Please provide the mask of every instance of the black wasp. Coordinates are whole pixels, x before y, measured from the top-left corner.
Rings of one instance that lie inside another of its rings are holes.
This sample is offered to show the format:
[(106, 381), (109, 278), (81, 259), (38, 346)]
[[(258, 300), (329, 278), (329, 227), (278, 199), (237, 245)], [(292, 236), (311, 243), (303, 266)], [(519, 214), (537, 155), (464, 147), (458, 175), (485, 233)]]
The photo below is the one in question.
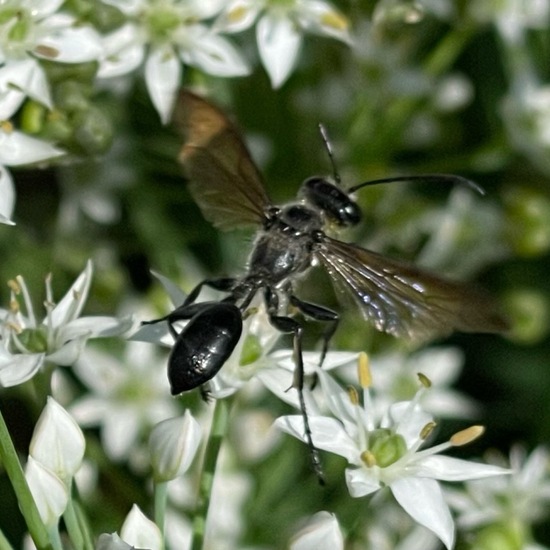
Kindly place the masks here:
[[(179, 157), (189, 179), (189, 189), (207, 219), (219, 229), (226, 230), (246, 225), (254, 225), (260, 228), (253, 245), (246, 272), (242, 277), (204, 280), (194, 288), (182, 305), (165, 317), (151, 322), (166, 320), (175, 342), (169, 359), (168, 374), (173, 396), (200, 387), (214, 377), (232, 353), (242, 333), (243, 316), (257, 293), (262, 292), (270, 323), (280, 332), (292, 334), (296, 365), (293, 386), (298, 392), (308, 442), (317, 474), (322, 478), (317, 454), (312, 442), (303, 396), (302, 324), (288, 314), (290, 305), (307, 318), (327, 323), (321, 357), (321, 363), (339, 319), (336, 312), (319, 305), (304, 301), (294, 294), (293, 282), (317, 263), (324, 266), (337, 287), (352, 294), (365, 318), (378, 330), (400, 337), (423, 340), (435, 335), (445, 335), (455, 330), (469, 332), (499, 332), (507, 327), (486, 295), (467, 286), (442, 279), (410, 265), (390, 259), (355, 245), (330, 238), (324, 228), (354, 226), (361, 220), (361, 211), (349, 194), (362, 187), (373, 184), (417, 179), (475, 184), (457, 176), (432, 174), (420, 176), (389, 178), (363, 183), (347, 189), (322, 177), (311, 177), (303, 182), (296, 201), (281, 207), (273, 205), (267, 195), (259, 172), (235, 127), (219, 109), (200, 97), (183, 90), (178, 100), (174, 119), (177, 129), (183, 133), (185, 141)], [(205, 285), (227, 293), (227, 297), (218, 302), (195, 302)], [(178, 334), (173, 323), (189, 318), (188, 324)]]

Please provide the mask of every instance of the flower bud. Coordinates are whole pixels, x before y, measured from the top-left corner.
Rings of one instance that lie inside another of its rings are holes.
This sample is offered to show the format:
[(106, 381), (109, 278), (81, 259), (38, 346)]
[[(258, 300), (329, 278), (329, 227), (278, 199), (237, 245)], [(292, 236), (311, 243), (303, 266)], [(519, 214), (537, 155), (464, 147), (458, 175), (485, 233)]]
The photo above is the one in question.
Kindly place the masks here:
[(201, 440), (201, 429), (198, 423), (187, 409), (183, 417), (178, 417), (162, 421), (153, 428), (149, 441), (149, 445), (155, 481), (160, 482), (172, 480), (186, 472), (190, 465), (195, 455)]
[(25, 476), (41, 518), (45, 525), (49, 527), (53, 527), (65, 510), (68, 502), (68, 490), (64, 483), (51, 471), (29, 455), (25, 472)]
[(52, 397), (48, 397), (47, 403), (36, 425), (30, 445), (30, 454), (33, 458), (58, 476), (65, 484), (69, 482), (81, 465), (85, 448), (85, 441), (83, 433), (74, 419)]
[(161, 550), (163, 547), (162, 535), (157, 525), (146, 517), (141, 511), (138, 506), (134, 504), (131, 510), (127, 516), (121, 528), (121, 538), (126, 542), (136, 548), (146, 548), (150, 550)]

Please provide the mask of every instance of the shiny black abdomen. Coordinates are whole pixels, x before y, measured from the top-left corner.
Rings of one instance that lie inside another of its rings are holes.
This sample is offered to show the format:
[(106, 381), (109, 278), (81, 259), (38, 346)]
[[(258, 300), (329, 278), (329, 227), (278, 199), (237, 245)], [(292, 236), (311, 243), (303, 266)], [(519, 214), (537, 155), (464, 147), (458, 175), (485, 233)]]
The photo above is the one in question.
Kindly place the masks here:
[(168, 362), (168, 375), (172, 395), (178, 395), (183, 392), (191, 390), (200, 386), (214, 377), (230, 356), (240, 338), (242, 331), (242, 315), (238, 307), (229, 303), (221, 302), (206, 308), (194, 315), (189, 322), (179, 334), (171, 352), (170, 358)]

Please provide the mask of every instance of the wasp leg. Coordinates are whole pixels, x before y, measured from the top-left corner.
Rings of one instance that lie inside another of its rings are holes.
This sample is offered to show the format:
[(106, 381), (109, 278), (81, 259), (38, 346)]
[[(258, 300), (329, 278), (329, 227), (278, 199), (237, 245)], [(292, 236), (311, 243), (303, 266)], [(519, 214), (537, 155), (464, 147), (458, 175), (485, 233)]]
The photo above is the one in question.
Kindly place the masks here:
[(337, 329), (340, 319), (339, 314), (332, 310), (314, 303), (306, 302), (301, 300), (292, 294), (290, 297), (290, 303), (300, 311), (305, 316), (314, 320), (322, 322), (327, 322), (328, 324), (323, 334), (323, 344), (319, 364), (319, 368), (323, 365), (328, 349), (329, 343)]
[(219, 279), (208, 279), (201, 281), (198, 285), (194, 287), (185, 300), (183, 306), (185, 306), (194, 303), (198, 297), (203, 287), (205, 286), (224, 292), (229, 292), (233, 287), (235, 283), (235, 278), (221, 278)]
[(315, 473), (321, 485), (325, 484), (319, 453), (313, 442), (311, 430), (304, 397), (304, 368), (302, 348), (302, 339), (303, 327), (295, 320), (289, 317), (276, 315), (279, 304), (278, 296), (272, 290), (268, 288), (265, 293), (270, 324), (278, 330), (284, 333), (293, 334), (293, 347), (295, 363), (292, 387), (297, 390), (304, 426), (305, 437), (309, 448), (312, 465)]

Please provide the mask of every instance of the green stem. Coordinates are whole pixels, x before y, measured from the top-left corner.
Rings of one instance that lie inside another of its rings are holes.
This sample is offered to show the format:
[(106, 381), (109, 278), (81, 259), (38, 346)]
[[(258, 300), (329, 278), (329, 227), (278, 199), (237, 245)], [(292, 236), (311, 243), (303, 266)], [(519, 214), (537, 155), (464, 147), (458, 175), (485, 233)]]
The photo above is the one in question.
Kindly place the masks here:
[(72, 498), (71, 498), (63, 515), (66, 527), (73, 546), (75, 550), (84, 550), (84, 540), (74, 506)]
[(205, 452), (202, 471), (200, 477), (198, 493), (193, 522), (193, 537), (191, 546), (191, 550), (200, 550), (203, 548), (206, 525), (206, 520), (210, 502), (215, 472), (220, 449), (228, 427), (229, 413), (231, 402), (230, 398), (216, 400), (211, 429)]
[(154, 489), (154, 504), (155, 522), (158, 527), (163, 535), (163, 541), (165, 538), (165, 515), (167, 500), (167, 482), (155, 482)]
[(0, 550), (13, 550), (13, 548), (10, 543), (5, 536), (4, 534), (0, 529)]
[(53, 549), (56, 550), (63, 550), (58, 524), (55, 525), (50, 527), (49, 532), (49, 537), (52, 544)]
[(26, 481), (25, 476), (9, 433), (2, 414), (0, 413), (0, 459), (3, 464), (11, 483), (17, 498), (20, 510), (24, 518), (30, 534), (36, 546), (40, 550), (44, 550), (52, 548), (47, 529), (42, 521), (29, 487)]
[(89, 525), (88, 519), (86, 515), (83, 511), (78, 500), (73, 498), (71, 501), (72, 508), (73, 507), (76, 520), (78, 522), (79, 530), (81, 534), (83, 541), (83, 550), (94, 550), (95, 547)]

